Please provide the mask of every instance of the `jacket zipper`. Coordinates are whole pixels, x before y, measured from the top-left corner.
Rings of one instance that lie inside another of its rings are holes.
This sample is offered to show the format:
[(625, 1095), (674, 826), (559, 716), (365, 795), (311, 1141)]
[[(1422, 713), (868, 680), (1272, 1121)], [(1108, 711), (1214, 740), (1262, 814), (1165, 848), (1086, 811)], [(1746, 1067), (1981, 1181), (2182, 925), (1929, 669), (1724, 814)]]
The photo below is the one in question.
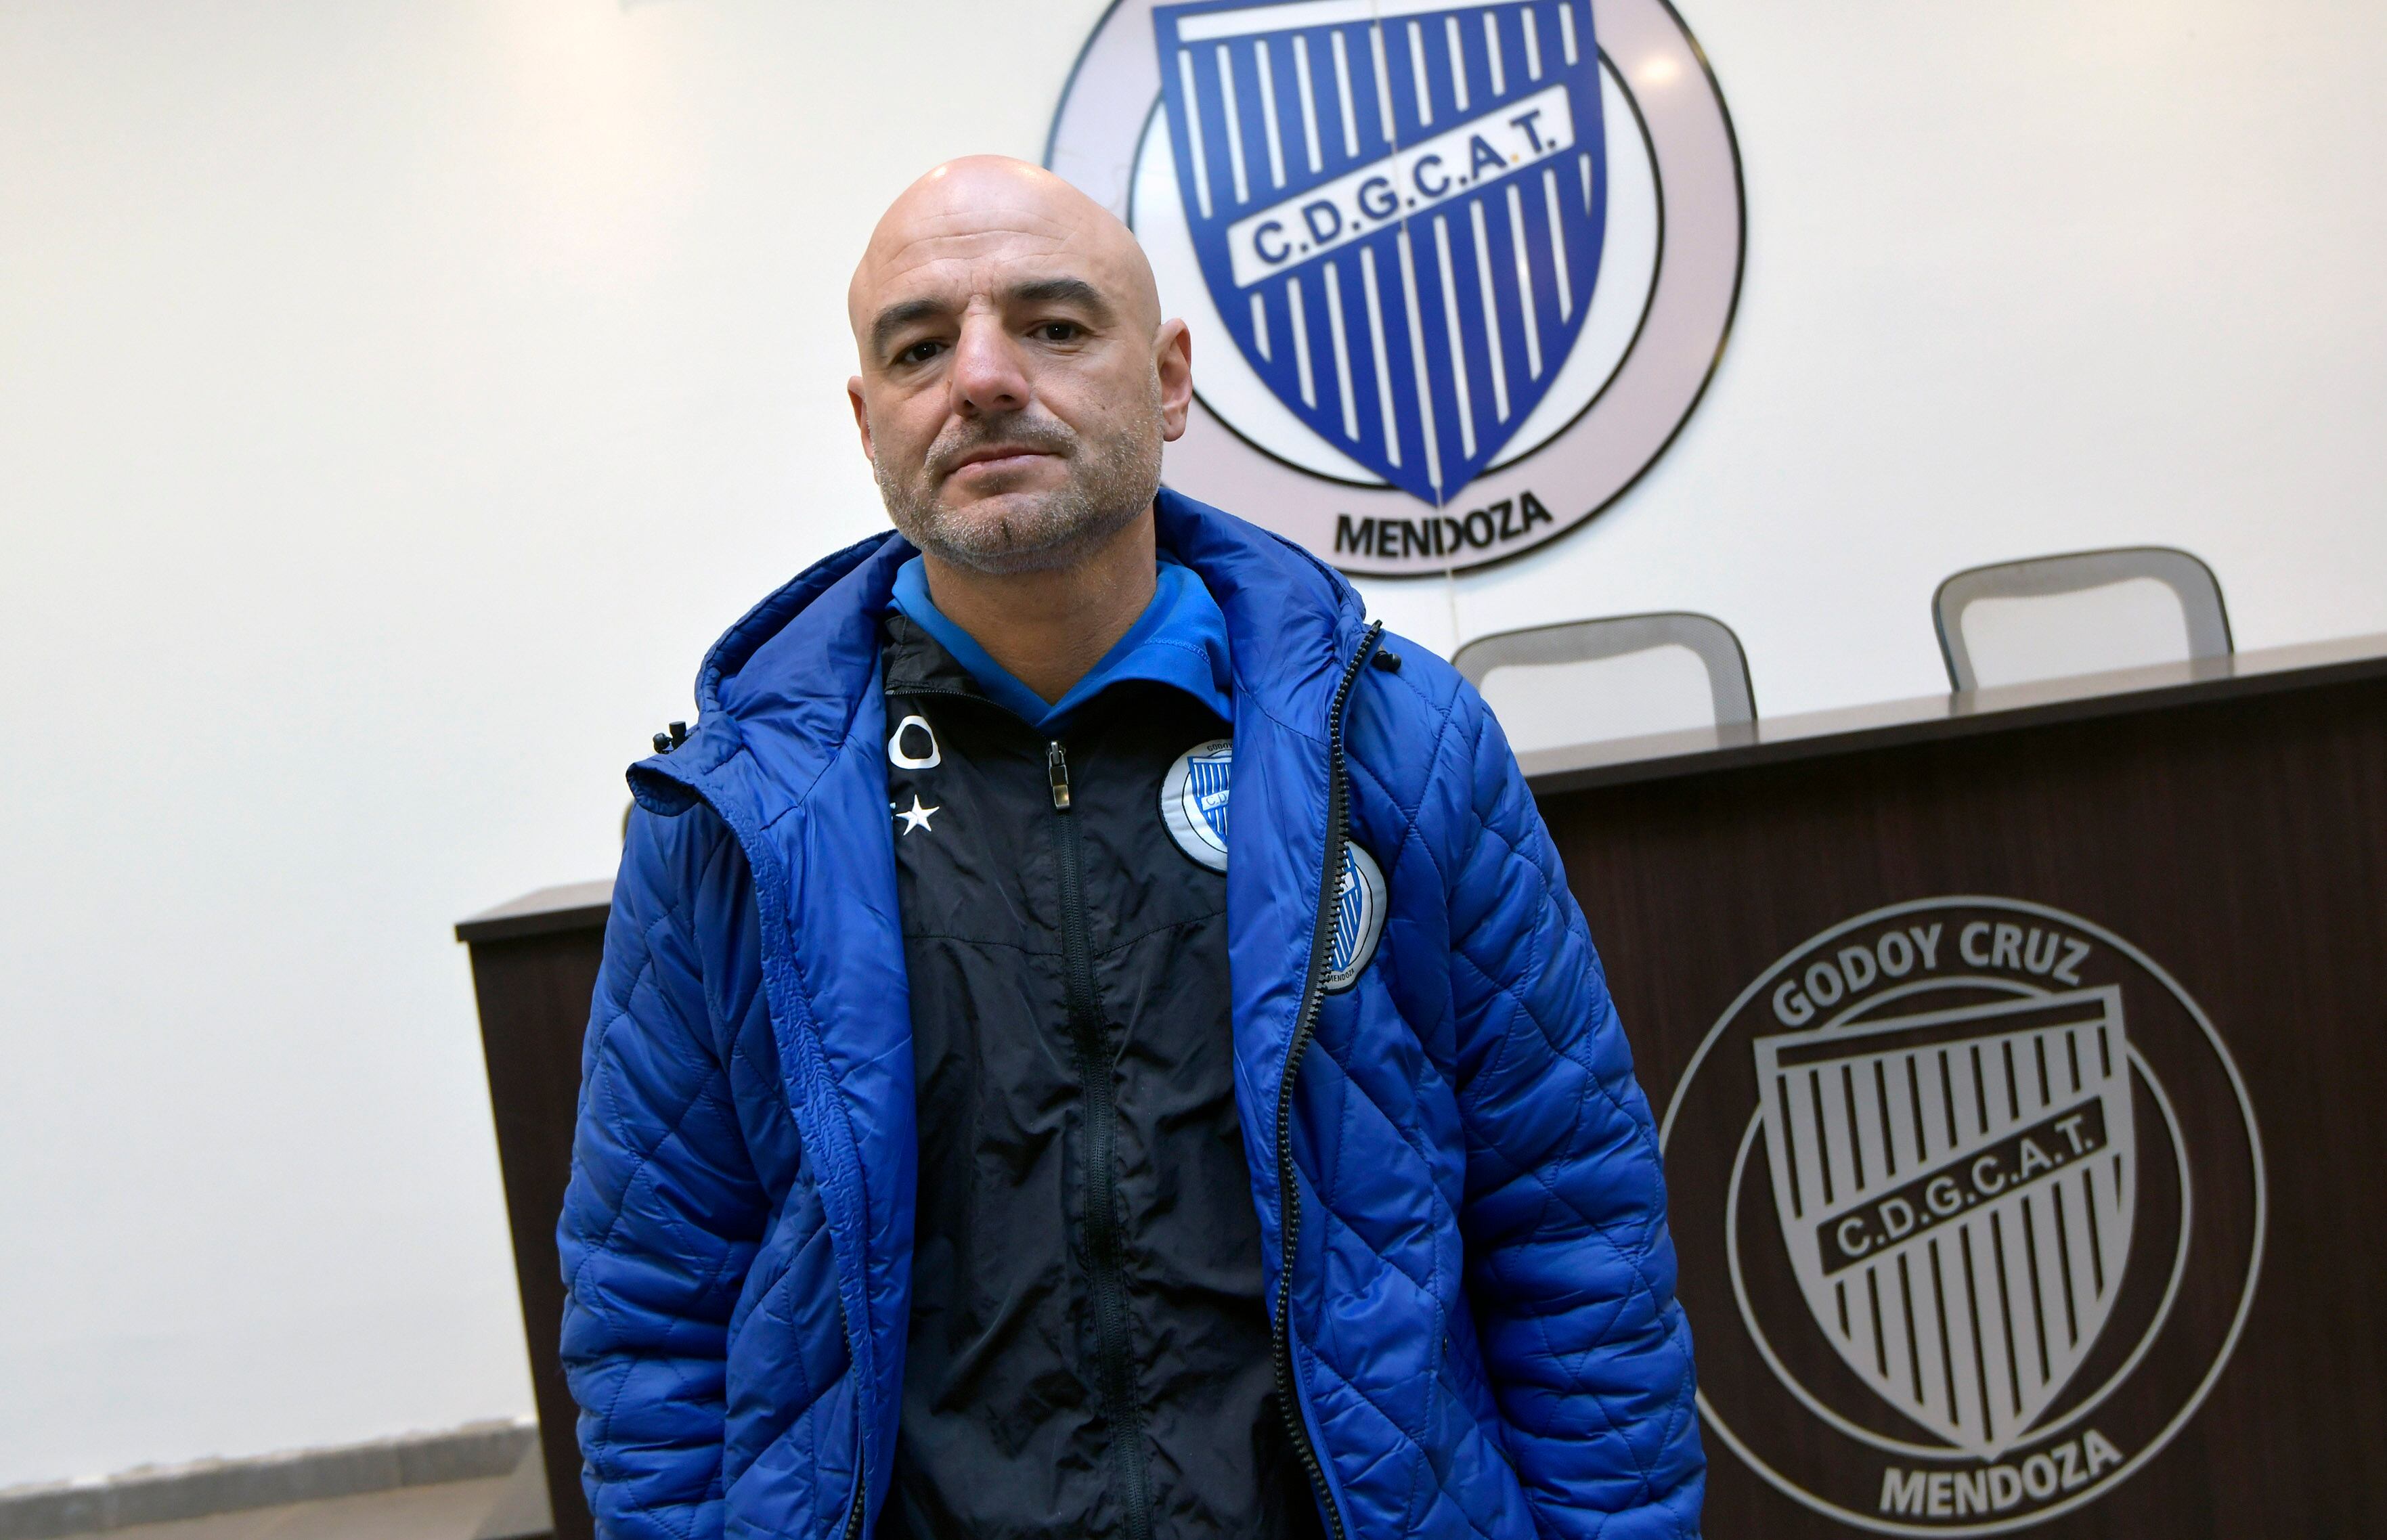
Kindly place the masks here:
[(1070, 1026), (1076, 1041), (1085, 1111), (1089, 1275), (1096, 1334), (1098, 1388), (1108, 1425), (1128, 1540), (1151, 1540), (1152, 1525), (1148, 1471), (1129, 1343), (1115, 1167), (1116, 1112), (1111, 1068), (1094, 991), (1083, 883), (1081, 822), (1076, 817), (1064, 744), (1055, 738), (1048, 743), (1047, 768), (1056, 822), (1063, 947)]
[[(864, 1521), (867, 1490), (866, 1461), (863, 1452), (867, 1435), (857, 1418), (856, 1440), (855, 1485), (841, 1540), (858, 1540)], [(851, 1319), (840, 1295), (839, 1306), (841, 1331), (845, 1335), (850, 1367), (858, 1362), (854, 1355), (854, 1338)]]
[(865, 1462), (858, 1456), (856, 1465), (856, 1483), (848, 1517), (843, 1533), (843, 1540), (858, 1540), (864, 1521), (867, 1485)]
[(1345, 776), (1345, 717), (1348, 698), (1358, 675), (1380, 640), (1383, 622), (1372, 623), (1338, 683), (1330, 710), (1328, 775), (1328, 839), (1304, 991), (1280, 1085), (1276, 1124), (1281, 1259), (1278, 1295), (1272, 1326), (1276, 1390), (1294, 1447), (1313, 1485), (1334, 1540), (1345, 1540), (1345, 1531), (1298, 1401), (1290, 1328), (1290, 1306), (1300, 1215), (1291, 1130), (1295, 1077), (1320, 1014), (1348, 840), (1348, 812)]

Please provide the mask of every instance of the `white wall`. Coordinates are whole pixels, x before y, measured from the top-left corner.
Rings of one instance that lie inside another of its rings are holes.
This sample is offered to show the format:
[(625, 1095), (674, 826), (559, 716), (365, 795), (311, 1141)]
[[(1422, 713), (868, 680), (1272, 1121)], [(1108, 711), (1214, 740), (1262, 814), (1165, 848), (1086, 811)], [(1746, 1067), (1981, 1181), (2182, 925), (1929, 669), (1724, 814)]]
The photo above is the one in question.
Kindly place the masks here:
[[(451, 921), (524, 889), (610, 871), (625, 764), (688, 700), (701, 649), (785, 573), (880, 522), (844, 409), (843, 279), (876, 209), (917, 169), (973, 148), (1032, 155), (1097, 2), (865, 6), (770, 0), (0, 1), (0, 713), (17, 739), (0, 858), (0, 1484), (435, 1428), (530, 1409), (468, 978)], [(1769, 713), (1940, 688), (1926, 603), (1939, 577), (1980, 560), (2135, 540), (2187, 545), (2219, 571), (2242, 647), (2387, 629), (2387, 346), (2377, 252), (2386, 246), (2387, 11), (2358, 4), (2015, 0), (1979, 6), (1683, 0), (1734, 108), (1749, 174), (1751, 245), (1738, 326), (1709, 400), (1666, 461), (1624, 503), (1541, 556), (1462, 580), (1370, 584), (1380, 609), (1424, 640), (1587, 613), (1698, 608), (1739, 629)]]
[(1394, 623), (1436, 641), (1463, 637), (1547, 620), (1662, 609), (1709, 612), (1736, 628), (1747, 650), (1761, 713), (1774, 714), (1945, 690), (1928, 601), (1941, 577), (1983, 562), (2103, 546), (2156, 542), (2192, 549), (2217, 572), (2242, 650), (2387, 629), (2387, 182), (2377, 170), (2387, 145), (2387, 10), (2349, 0), (2002, 0), (1991, 5), (1676, 0), (1715, 67), (1738, 131), (1749, 196), (1749, 262), (1736, 327), (1709, 397), (1666, 459), (1627, 499), (1549, 554), (1457, 580), (1369, 588)]

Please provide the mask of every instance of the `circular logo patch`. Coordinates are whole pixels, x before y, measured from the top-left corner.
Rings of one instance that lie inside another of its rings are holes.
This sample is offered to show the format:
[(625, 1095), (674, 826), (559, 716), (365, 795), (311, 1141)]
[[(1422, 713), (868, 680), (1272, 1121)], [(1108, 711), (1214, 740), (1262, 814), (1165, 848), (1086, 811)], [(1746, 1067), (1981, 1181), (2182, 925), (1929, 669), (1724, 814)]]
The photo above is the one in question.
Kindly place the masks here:
[(1180, 849), (1194, 861), (1213, 870), (1223, 872), (1228, 865), (1228, 817), (1233, 740), (1221, 738), (1194, 746), (1174, 762), (1163, 781), (1159, 802), (1162, 818)]
[(1346, 860), (1336, 903), (1333, 932), (1324, 989), (1329, 993), (1350, 989), (1373, 957), (1382, 933), (1387, 906), (1385, 882), (1378, 864), (1354, 840), (1345, 840)]
[(1898, 1535), (1990, 1535), (2026, 1528), (2095, 1502), (2143, 1468), (2194, 1414), (2228, 1362), (2257, 1286), (2266, 1222), (2263, 1153), (2244, 1084), (2213, 1022), (2170, 975), (2132, 943), (2078, 915), (2011, 898), (1948, 897), (1899, 904), (1851, 918), (1812, 939), (1749, 982), (1700, 1044), (1671, 1102), (1661, 1129), (1686, 1308), (1702, 1330), (1700, 1410), (1718, 1441), (1797, 1503), (1859, 1528)]
[(1398, 574), (1459, 570), (1522, 553), (1577, 526), (1623, 494), (1668, 448), (1699, 401), (1720, 357), (1737, 303), (1744, 243), (1742, 183), (1734, 130), (1702, 52), (1668, 0), (1534, 0), (1520, 5), (1375, 7), (1306, 0), (1118, 0), (1089, 37), (1053, 121), (1045, 163), (1128, 221), (1150, 256), (1167, 312), (1186, 318), (1197, 339), (1196, 403), (1167, 465), (1171, 486), (1258, 519), (1354, 573)]

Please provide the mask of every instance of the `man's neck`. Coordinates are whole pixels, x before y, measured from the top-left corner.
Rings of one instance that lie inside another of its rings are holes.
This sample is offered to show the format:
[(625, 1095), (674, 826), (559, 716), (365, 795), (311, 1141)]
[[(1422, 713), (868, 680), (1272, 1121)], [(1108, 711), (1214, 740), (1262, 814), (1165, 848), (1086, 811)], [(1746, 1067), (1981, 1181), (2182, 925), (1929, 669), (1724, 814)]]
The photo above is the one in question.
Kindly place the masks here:
[(1148, 511), (1097, 549), (1067, 567), (998, 574), (961, 567), (922, 552), (929, 594), (939, 612), (970, 635), (993, 660), (1048, 703), (1058, 701), (1140, 618), (1155, 595), (1156, 544), (1153, 514)]

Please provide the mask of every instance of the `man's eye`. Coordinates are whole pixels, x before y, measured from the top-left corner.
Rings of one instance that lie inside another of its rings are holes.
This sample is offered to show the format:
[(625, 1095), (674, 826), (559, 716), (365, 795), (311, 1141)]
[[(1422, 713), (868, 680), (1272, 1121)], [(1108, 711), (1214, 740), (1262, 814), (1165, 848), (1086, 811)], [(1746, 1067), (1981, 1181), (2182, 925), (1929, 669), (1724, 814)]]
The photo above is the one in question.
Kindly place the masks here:
[(1061, 343), (1075, 340), (1083, 334), (1076, 323), (1064, 321), (1041, 322), (1036, 331), (1042, 340), (1055, 343)]
[(915, 364), (926, 362), (936, 356), (943, 347), (942, 342), (931, 339), (924, 339), (903, 349), (897, 356), (899, 362)]

